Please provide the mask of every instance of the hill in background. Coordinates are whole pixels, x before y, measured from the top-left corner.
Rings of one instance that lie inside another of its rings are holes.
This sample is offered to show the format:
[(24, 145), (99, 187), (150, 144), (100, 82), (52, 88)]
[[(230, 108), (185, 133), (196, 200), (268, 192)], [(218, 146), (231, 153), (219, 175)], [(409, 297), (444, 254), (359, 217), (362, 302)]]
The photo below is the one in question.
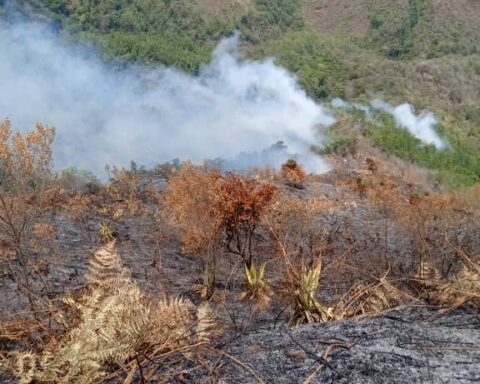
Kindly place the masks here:
[(426, 149), (400, 132), (393, 132), (396, 140), (385, 140), (385, 136), (391, 136), (392, 130), (384, 127), (375, 137), (364, 122), (351, 114), (332, 129), (332, 139), (347, 143), (365, 134), (374, 144), (395, 155), (435, 170), (437, 180), (454, 186), (475, 183), (480, 179), (480, 106), (480, 2), (472, 0), (360, 0), (356, 1), (302, 0), (230, 0), (186, 1), (120, 0), (98, 1), (74, 0), (24, 1), (17, 2), (26, 13), (43, 14), (56, 20), (56, 25), (67, 35), (81, 41), (93, 41), (106, 59), (112, 60), (112, 65), (134, 62), (150, 65), (176, 66), (195, 73), (201, 64), (210, 61), (212, 51), (220, 39), (238, 29), (241, 33), (244, 53), (251, 58), (276, 57), (277, 62), (297, 75), (300, 83), (312, 97), (323, 101), (337, 97), (364, 102), (379, 97), (395, 105), (406, 102), (412, 103), (418, 111), (431, 109), (440, 120), (438, 129), (453, 146), (446, 155)]

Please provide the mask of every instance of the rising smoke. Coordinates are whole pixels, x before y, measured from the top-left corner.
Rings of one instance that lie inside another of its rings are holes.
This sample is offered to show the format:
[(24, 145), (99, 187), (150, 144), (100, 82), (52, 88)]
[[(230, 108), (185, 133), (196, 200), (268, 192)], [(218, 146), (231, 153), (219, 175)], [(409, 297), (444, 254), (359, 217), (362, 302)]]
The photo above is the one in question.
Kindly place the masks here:
[[(105, 164), (126, 165), (132, 160), (148, 166), (175, 158), (188, 159), (199, 162), (207, 158), (225, 158), (232, 167), (271, 165), (276, 167), (294, 152), (308, 171), (320, 173), (329, 168), (320, 157), (312, 154), (309, 149), (312, 144), (318, 143), (322, 128), (336, 121), (327, 110), (308, 97), (290, 73), (274, 64), (273, 60), (255, 61), (241, 60), (237, 52), (238, 34), (223, 40), (215, 50), (211, 63), (202, 67), (196, 77), (173, 68), (150, 68), (138, 67), (117, 71), (113, 70), (85, 48), (69, 46), (45, 26), (31, 22), (9, 23), (2, 21), (0, 25), (0, 119), (9, 117), (15, 130), (28, 131), (39, 121), (56, 127), (56, 141), (54, 147), (55, 164), (57, 168), (73, 166), (101, 172)], [(289, 147), (273, 156), (263, 149), (281, 140)]]
[(429, 145), (433, 145), (440, 150), (447, 148), (448, 144), (444, 139), (439, 136), (435, 129), (438, 123), (432, 112), (423, 112), (417, 115), (412, 105), (407, 103), (402, 104), (397, 106), (393, 106), (385, 101), (377, 99), (372, 101), (370, 104), (352, 103), (339, 98), (334, 98), (331, 103), (333, 107), (341, 109), (354, 108), (363, 111), (367, 117), (371, 117), (375, 110), (379, 110), (387, 113), (391, 115), (395, 123), (398, 128), (407, 130), (411, 134), (425, 144)]
[(425, 144), (429, 144), (433, 145), (438, 149), (445, 149), (447, 146), (446, 142), (439, 136), (435, 129), (438, 122), (434, 115), (430, 112), (423, 112), (418, 115), (415, 114), (414, 109), (411, 104), (405, 103), (395, 107), (384, 101), (378, 100), (373, 100), (372, 105), (376, 108), (382, 110), (392, 115), (396, 125), (400, 128), (405, 129)]

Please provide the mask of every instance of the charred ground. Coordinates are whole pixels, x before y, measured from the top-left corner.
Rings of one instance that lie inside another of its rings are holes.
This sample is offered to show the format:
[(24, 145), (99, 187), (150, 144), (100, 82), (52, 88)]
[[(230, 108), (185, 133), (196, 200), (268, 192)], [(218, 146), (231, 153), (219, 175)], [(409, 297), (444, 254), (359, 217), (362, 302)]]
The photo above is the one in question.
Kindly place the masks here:
[[(285, 164), (281, 172), (257, 170), (248, 175), (235, 175), (189, 164), (167, 164), (148, 171), (139, 168), (110, 170), (111, 181), (103, 185), (90, 176), (71, 171), (55, 175), (48, 170), (50, 131), (40, 125), (33, 135), (17, 138), (4, 148), (14, 172), (4, 176), (2, 225), (6, 228), (2, 239), (1, 318), (1, 341), (4, 376), (42, 382), (62, 377), (69, 382), (97, 381), (232, 382), (403, 382), (427, 380), (464, 383), (478, 379), (479, 231), (478, 187), (443, 193), (431, 185), (428, 172), (371, 148), (368, 157), (358, 151), (344, 156), (329, 155), (333, 170), (321, 176), (306, 175), (294, 161)], [(8, 235), (11, 227), (23, 228), (19, 238)], [(92, 347), (97, 353), (82, 355)], [(73, 360), (62, 361), (63, 353)]]

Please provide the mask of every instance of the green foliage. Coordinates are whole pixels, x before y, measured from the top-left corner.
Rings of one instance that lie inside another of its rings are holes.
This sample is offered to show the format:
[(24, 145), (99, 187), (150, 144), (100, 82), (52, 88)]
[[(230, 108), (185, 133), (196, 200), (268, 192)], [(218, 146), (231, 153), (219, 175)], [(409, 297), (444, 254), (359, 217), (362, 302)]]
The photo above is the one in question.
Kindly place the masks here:
[(236, 29), (240, 29), (244, 40), (254, 44), (277, 38), (289, 31), (303, 29), (303, 24), (300, 0), (256, 0), (251, 8), (231, 6), (228, 11), (209, 18), (187, 0), (109, 0), (101, 1), (79, 0), (74, 2), (67, 0), (49, 0), (45, 7), (59, 17), (64, 27), (72, 33), (96, 42), (103, 53), (107, 57), (152, 64), (174, 65), (193, 72), (203, 63), (208, 62), (213, 48), (220, 38), (230, 34)]
[(268, 283), (265, 276), (265, 272), (266, 264), (264, 263), (257, 267), (253, 261), (249, 266), (245, 264), (245, 277), (246, 291), (242, 295), (242, 299), (246, 300), (253, 299), (259, 300), (265, 305), (269, 302), (269, 290)]
[(391, 116), (386, 114), (380, 113), (375, 122), (369, 124), (368, 128), (368, 132), (375, 144), (392, 154), (400, 158), (407, 160), (436, 171), (436, 178), (440, 183), (455, 187), (466, 185), (472, 185), (480, 181), (480, 153), (476, 148), (460, 142), (450, 137), (450, 147), (444, 150), (438, 150), (432, 145), (424, 145), (407, 131), (397, 128)]
[(102, 185), (100, 181), (94, 174), (89, 171), (72, 167), (63, 170), (57, 174), (57, 181), (59, 185), (63, 188), (67, 189), (71, 189), (93, 194), (98, 192), (101, 188)]
[(354, 141), (350, 138), (342, 136), (333, 136), (335, 137), (330, 137), (330, 139), (324, 147), (320, 149), (314, 150), (321, 155), (334, 154), (345, 156), (350, 152)]
[(424, 16), (425, 7), (424, 0), (409, 0), (408, 7), (391, 5), (383, 7), (376, 7), (370, 10), (370, 21), (369, 42), (380, 49), (386, 56), (397, 59), (410, 56), (414, 47), (414, 41), (416, 28)]
[(81, 35), (85, 39), (95, 41), (106, 59), (118, 59), (129, 62), (141, 61), (143, 63), (149, 65), (154, 65), (159, 63), (169, 66), (176, 66), (189, 71), (195, 71), (201, 64), (210, 60), (212, 46), (208, 44), (201, 45), (197, 45), (190, 39), (180, 35), (174, 36), (157, 36), (146, 34), (133, 34), (122, 32), (113, 32), (106, 34), (98, 34), (88, 33)]
[(360, 44), (379, 50), (387, 57), (395, 59), (409, 59), (420, 56), (431, 58), (443, 56), (449, 54), (456, 54), (467, 55), (479, 52), (480, 47), (478, 43), (480, 36), (480, 28), (470, 25), (466, 25), (439, 7), (435, 7), (429, 0), (409, 0), (407, 6), (388, 2), (383, 6), (378, 4), (369, 7), (369, 30), (367, 39)]
[(297, 30), (303, 28), (303, 22), (299, 0), (256, 0), (250, 10), (231, 7), (228, 12), (212, 17), (207, 17), (186, 0), (137, 0), (133, 1), (119, 0), (92, 1), (86, 0), (71, 1), (65, 0), (50, 0), (46, 5), (48, 10), (59, 16), (65, 28), (75, 34), (80, 32), (80, 36), (97, 43), (105, 57), (152, 64), (174, 65), (189, 71), (195, 71), (201, 64), (209, 61), (213, 48), (220, 38), (230, 34), (236, 29), (240, 29), (245, 40), (256, 43), (275, 38), (290, 30)]
[(312, 95), (317, 98), (322, 99), (338, 96), (343, 96), (345, 92), (344, 88), (345, 80), (348, 75), (346, 67), (336, 57), (333, 51), (335, 42), (330, 40), (324, 39), (313, 32), (307, 31), (287, 33), (282, 39), (266, 44), (259, 48), (256, 52), (256, 56), (273, 56), (277, 58), (278, 64), (285, 67), (297, 75), (302, 86)]
[(304, 26), (299, 0), (255, 0), (255, 8), (242, 17), (240, 27), (245, 39), (250, 42), (257, 44), (269, 39), (277, 38), (287, 31), (296, 30), (301, 30)]
[(47, 3), (48, 8), (53, 12), (59, 14), (67, 16), (69, 15), (69, 8), (68, 3), (64, 0), (51, 0), (47, 1)]
[(80, 0), (73, 2), (65, 0), (53, 0), (48, 3), (48, 9), (61, 17), (62, 24), (71, 34), (96, 43), (106, 58), (153, 64), (175, 65), (189, 71), (194, 71), (203, 63), (209, 61), (212, 50), (218, 40), (223, 36), (231, 34), (236, 27), (238, 17), (233, 13), (227, 17), (217, 17), (209, 20), (192, 7), (188, 1), (152, 0), (137, 0), (133, 1), (119, 0), (94, 1)]

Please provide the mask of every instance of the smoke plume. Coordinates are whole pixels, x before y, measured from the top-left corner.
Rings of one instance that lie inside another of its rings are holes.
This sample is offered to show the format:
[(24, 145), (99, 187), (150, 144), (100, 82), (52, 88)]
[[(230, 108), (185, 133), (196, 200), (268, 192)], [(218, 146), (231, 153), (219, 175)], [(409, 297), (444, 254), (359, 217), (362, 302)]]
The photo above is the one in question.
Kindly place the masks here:
[(375, 110), (380, 110), (386, 112), (392, 116), (397, 127), (406, 130), (412, 135), (418, 139), (423, 143), (429, 145), (433, 145), (440, 150), (445, 149), (448, 145), (446, 141), (439, 136), (435, 129), (438, 122), (432, 112), (423, 112), (416, 116), (413, 106), (407, 103), (402, 104), (395, 107), (385, 101), (377, 99), (372, 101), (370, 104), (351, 103), (339, 98), (334, 98), (331, 103), (333, 107), (341, 109), (354, 108), (362, 111), (370, 118)]
[(433, 145), (438, 149), (445, 149), (447, 145), (445, 141), (439, 136), (435, 129), (438, 122), (434, 115), (430, 112), (423, 112), (418, 115), (415, 114), (414, 109), (411, 104), (405, 103), (395, 107), (381, 100), (373, 100), (372, 105), (376, 108), (382, 110), (390, 114), (399, 128), (405, 129), (425, 144), (429, 144)]
[[(310, 153), (309, 147), (318, 142), (322, 127), (332, 124), (335, 120), (326, 109), (309, 98), (292, 75), (269, 59), (262, 61), (242, 61), (237, 51), (238, 34), (223, 40), (217, 47), (209, 64), (200, 68), (198, 75), (188, 74), (174, 68), (157, 68), (133, 67), (122, 70), (114, 70), (97, 58), (90, 49), (70, 46), (45, 26), (31, 22), (11, 23), (0, 21), (0, 48), (2, 55), (0, 62), (0, 120), (8, 116), (17, 131), (30, 131), (37, 121), (55, 126), (57, 134), (54, 150), (56, 168), (74, 166), (100, 172), (105, 164), (126, 165), (132, 160), (148, 166), (175, 158), (188, 159), (199, 162), (205, 159), (225, 158), (232, 167), (271, 165), (275, 167), (293, 153), (298, 154), (298, 158), (308, 171), (319, 173), (329, 168), (322, 159)], [(282, 140), (289, 147), (274, 156), (263, 150)]]

